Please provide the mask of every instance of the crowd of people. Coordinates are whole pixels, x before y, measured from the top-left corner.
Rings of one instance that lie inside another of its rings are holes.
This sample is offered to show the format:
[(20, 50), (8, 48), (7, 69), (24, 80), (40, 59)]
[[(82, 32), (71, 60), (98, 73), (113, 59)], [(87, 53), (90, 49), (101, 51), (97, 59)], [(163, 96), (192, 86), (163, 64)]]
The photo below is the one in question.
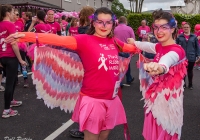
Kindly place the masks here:
[[(13, 96), (18, 79), (18, 69), (23, 75), (25, 88), (29, 88), (27, 71), (31, 69), (34, 74), (35, 68), (31, 66), (34, 64), (35, 54), (36, 47), (44, 47), (48, 44), (71, 50), (79, 55), (83, 65), (84, 71), (84, 75), (79, 97), (76, 104), (72, 118), (73, 121), (79, 123), (79, 128), (71, 130), (70, 134), (75, 137), (80, 137), (86, 140), (107, 140), (110, 132), (116, 125), (122, 124), (127, 125), (126, 115), (120, 97), (120, 87), (126, 86), (130, 86), (134, 79), (131, 75), (130, 63), (127, 68), (126, 79), (126, 84), (122, 83), (119, 77), (119, 60), (118, 56), (129, 58), (134, 54), (140, 52), (146, 57), (152, 61), (144, 64), (140, 69), (143, 70), (141, 74), (148, 73), (147, 85), (141, 89), (145, 103), (144, 109), (145, 113), (143, 135), (146, 140), (164, 140), (162, 139), (176, 140), (180, 139), (183, 122), (183, 92), (186, 87), (193, 90), (193, 70), (195, 65), (200, 71), (200, 33), (200, 24), (195, 25), (195, 34), (191, 33), (191, 25), (187, 22), (182, 22), (182, 28), (177, 31), (177, 22), (173, 15), (167, 12), (160, 10), (154, 11), (152, 15), (153, 19), (153, 25), (149, 27), (145, 19), (141, 21), (141, 25), (136, 32), (139, 38), (137, 42), (133, 30), (128, 24), (126, 17), (120, 17), (117, 23), (114, 13), (107, 8), (103, 7), (96, 10), (90, 7), (85, 7), (81, 10), (78, 18), (74, 17), (56, 16), (54, 11), (50, 10), (46, 13), (43, 11), (38, 11), (34, 17), (31, 12), (23, 12), (19, 18), (20, 13), (10, 5), (0, 5), (0, 81), (5, 82), (5, 88), (0, 84), (0, 90), (4, 92), (4, 100), (5, 104), (2, 118), (7, 118), (17, 115), (19, 111), (10, 109), (14, 106), (20, 106), (23, 101), (16, 101)], [(143, 87), (144, 77), (139, 80)], [(186, 74), (188, 77), (188, 84), (186, 84)], [(126, 134), (125, 139), (131, 139)], [(175, 76), (175, 83), (171, 79)], [(176, 102), (179, 102), (178, 106)]]

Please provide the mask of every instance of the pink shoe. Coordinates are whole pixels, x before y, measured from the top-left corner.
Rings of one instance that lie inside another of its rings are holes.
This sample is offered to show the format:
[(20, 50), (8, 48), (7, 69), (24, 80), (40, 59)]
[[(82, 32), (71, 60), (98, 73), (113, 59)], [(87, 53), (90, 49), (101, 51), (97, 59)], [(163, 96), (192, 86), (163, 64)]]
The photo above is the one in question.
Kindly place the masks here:
[(8, 118), (12, 116), (16, 116), (18, 113), (18, 111), (17, 110), (13, 110), (11, 108), (9, 112), (3, 111), (2, 118)]
[(11, 102), (10, 107), (16, 107), (22, 105), (22, 101), (18, 101), (14, 100), (12, 101)]

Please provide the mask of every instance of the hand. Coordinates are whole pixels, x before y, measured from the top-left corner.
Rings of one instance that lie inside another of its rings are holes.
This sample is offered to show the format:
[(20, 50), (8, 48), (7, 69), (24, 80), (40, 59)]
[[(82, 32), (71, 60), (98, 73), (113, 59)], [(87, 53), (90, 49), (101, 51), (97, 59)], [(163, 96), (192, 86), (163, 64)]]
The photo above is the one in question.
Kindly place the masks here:
[(128, 44), (130, 44), (134, 45), (135, 44), (135, 40), (132, 38), (128, 38), (127, 41)]
[(144, 69), (152, 76), (158, 75), (163, 73), (164, 71), (163, 67), (159, 64), (155, 62), (152, 62), (148, 63), (144, 63)]
[(25, 36), (25, 34), (21, 34), (15, 33), (16, 34), (12, 34), (8, 36), (5, 40), (5, 43), (9, 43), (13, 45), (13, 44), (17, 43), (19, 38), (21, 38)]
[(199, 39), (197, 40), (200, 40), (200, 36), (196, 37)]
[(196, 61), (195, 63), (198, 64), (200, 64), (200, 56)]
[(25, 61), (21, 60), (20, 59), (20, 64), (23, 66), (27, 66), (27, 63)]
[(32, 22), (34, 25), (37, 21), (37, 17), (32, 17)]

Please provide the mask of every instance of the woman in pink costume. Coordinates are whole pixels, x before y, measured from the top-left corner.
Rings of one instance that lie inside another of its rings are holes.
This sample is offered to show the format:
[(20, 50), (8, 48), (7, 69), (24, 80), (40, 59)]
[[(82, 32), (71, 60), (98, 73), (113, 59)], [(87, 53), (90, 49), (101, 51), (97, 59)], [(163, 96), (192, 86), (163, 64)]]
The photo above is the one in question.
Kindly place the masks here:
[[(74, 51), (79, 55), (83, 63), (84, 73), (82, 85), (79, 98), (76, 103), (76, 104), (72, 118), (72, 120), (79, 123), (80, 127), (80, 131), (84, 131), (84, 140), (107, 140), (110, 132), (116, 125), (127, 124), (125, 112), (122, 104), (117, 94), (120, 86), (119, 71), (119, 61), (118, 52), (121, 51), (134, 53), (138, 50), (132, 45), (128, 45), (118, 40), (113, 37), (113, 30), (115, 26), (115, 17), (113, 13), (107, 8), (103, 7), (98, 9), (97, 9), (92, 18), (91, 27), (87, 34), (72, 36), (59, 36), (51, 34), (44, 34), (24, 33), (17, 35), (10, 36), (7, 40), (8, 42), (11, 41), (15, 42), (16, 38), (22, 37), (20, 41), (32, 42), (36, 41), (35, 37), (38, 36), (38, 41), (42, 43), (65, 47)], [(62, 66), (59, 66), (59, 69), (62, 69)], [(59, 59), (61, 56), (55, 58)], [(120, 47), (117, 47), (117, 43)], [(46, 71), (50, 71), (47, 68)], [(49, 65), (52, 61), (48, 63)]]
[(181, 46), (177, 45), (172, 37), (176, 34), (176, 29), (177, 25), (174, 17), (170, 13), (159, 10), (154, 12), (153, 13), (153, 32), (160, 43), (154, 44), (147, 42), (139, 42), (129, 38), (129, 43), (134, 44), (140, 49), (146, 52), (157, 54), (156, 55), (153, 62), (145, 63), (141, 66), (140, 73), (140, 81), (141, 85), (140, 87), (143, 94), (143, 98), (145, 101), (144, 109), (145, 107), (145, 114), (143, 131), (143, 135), (146, 140), (180, 140), (181, 135), (181, 131), (183, 123), (183, 92), (184, 78), (187, 72), (186, 67), (187, 63), (185, 53)]

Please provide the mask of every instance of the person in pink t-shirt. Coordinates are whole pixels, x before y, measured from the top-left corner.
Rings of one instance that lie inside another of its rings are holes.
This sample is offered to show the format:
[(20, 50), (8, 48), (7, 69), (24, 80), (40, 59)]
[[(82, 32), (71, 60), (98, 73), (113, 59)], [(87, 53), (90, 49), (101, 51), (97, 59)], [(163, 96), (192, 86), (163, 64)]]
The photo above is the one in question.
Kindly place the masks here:
[(14, 9), (14, 18), (13, 23), (14, 21), (15, 27), (17, 32), (22, 32), (24, 29), (24, 25), (22, 21), (20, 20), (19, 19), (19, 13), (18, 9)]
[[(19, 32), (23, 32), (24, 30), (24, 26), (23, 22), (19, 20), (19, 13), (18, 9), (14, 9), (14, 17), (13, 21), (15, 25), (16, 31)], [(25, 42), (21, 42), (19, 43), (18, 44), (18, 48), (19, 46), (20, 53), (22, 60), (24, 60), (25, 62), (27, 49), (27, 44)], [(27, 67), (20, 65), (20, 69), (22, 74), (23, 74), (24, 82), (24, 88), (27, 88), (28, 86), (28, 80), (27, 71)], [(17, 78), (17, 84), (18, 82), (18, 76)]]
[(21, 59), (23, 58), (21, 58), (18, 46), (15, 44), (11, 45), (10, 43), (6, 43), (5, 40), (9, 35), (15, 33), (16, 31), (15, 25), (11, 22), (13, 20), (14, 16), (14, 10), (12, 6), (10, 5), (0, 5), (0, 51), (0, 62), (3, 67), (4, 69), (5, 67), (6, 75), (6, 87), (4, 95), (4, 100), (5, 104), (4, 106), (4, 110), (2, 114), (2, 118), (8, 118), (12, 116), (14, 116), (18, 114), (17, 110), (12, 110), (11, 107), (14, 106), (19, 106), (23, 103), (20, 101), (15, 101), (13, 98), (14, 91), (16, 82), (17, 71), (18, 67), (18, 62), (22, 63), (20, 64), (22, 65), (26, 65), (26, 62)]
[[(37, 16), (32, 18), (32, 22), (28, 30), (29, 32), (42, 33), (52, 33), (51, 27), (50, 25), (45, 23), (45, 19), (46, 13), (44, 11), (40, 10), (37, 12)], [(34, 59), (34, 50), (36, 46), (36, 44), (31, 44), (33, 45), (30, 45), (28, 49), (27, 54), (33, 61)], [(42, 46), (42, 44), (39, 45)]]
[[(115, 26), (115, 17), (111, 10), (105, 7), (100, 7), (102, 8), (97, 9), (92, 18), (91, 28), (88, 30), (88, 34), (85, 34), (73, 36), (59, 36), (51, 34), (38, 34), (38, 38), (41, 43), (45, 42), (45, 43), (64, 47), (72, 50), (77, 52), (80, 57), (83, 64), (84, 74), (80, 95), (73, 113), (72, 120), (79, 123), (80, 127), (80, 131), (84, 131), (84, 140), (107, 140), (110, 132), (116, 125), (127, 124), (125, 112), (122, 104), (117, 94), (120, 86), (119, 71), (119, 59), (118, 54), (120, 50), (126, 52), (134, 53), (138, 50), (132, 45), (126, 44), (117, 39), (113, 37), (113, 30)], [(17, 35), (15, 34), (7, 38), (7, 41), (15, 39), (12, 43), (16, 42), (16, 39), (21, 37), (20, 41), (35, 42), (35, 33), (22, 33)]]
[(52, 33), (55, 34), (61, 35), (61, 27), (59, 23), (55, 21), (54, 16), (55, 12), (53, 10), (49, 10), (47, 13), (47, 22), (51, 27)]
[(69, 29), (69, 34), (70, 36), (74, 36), (78, 34), (79, 34), (78, 31), (78, 24), (77, 26), (78, 19), (77, 18), (73, 18), (71, 22), (71, 27)]
[(66, 29), (66, 25), (67, 27), (68, 23), (66, 20), (66, 16), (64, 15), (63, 14), (61, 23), (62, 25), (62, 31), (65, 31)]
[(46, 13), (44, 11), (40, 10), (37, 12), (37, 16), (32, 18), (32, 22), (30, 28), (29, 26), (28, 32), (44, 33), (50, 33), (52, 32), (51, 27), (50, 25), (45, 23), (45, 19)]
[(146, 36), (147, 33), (151, 31), (149, 26), (146, 25), (146, 20), (142, 20), (141, 22), (141, 26), (138, 28), (137, 33), (139, 37), (139, 39), (137, 40), (142, 41), (142, 39), (145, 35)]

